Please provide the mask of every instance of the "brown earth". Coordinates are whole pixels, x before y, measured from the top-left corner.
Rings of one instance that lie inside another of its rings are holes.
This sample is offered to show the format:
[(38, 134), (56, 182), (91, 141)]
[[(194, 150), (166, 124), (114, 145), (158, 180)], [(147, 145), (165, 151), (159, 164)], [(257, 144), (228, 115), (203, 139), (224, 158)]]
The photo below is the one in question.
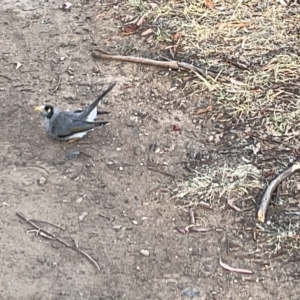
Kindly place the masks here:
[[(263, 265), (245, 254), (256, 249), (249, 232), (243, 230), (243, 217), (221, 205), (213, 212), (199, 208), (195, 212), (204, 227), (220, 229), (208, 232), (183, 235), (174, 230), (175, 226), (188, 224), (188, 213), (186, 209), (178, 209), (168, 197), (175, 182), (185, 174), (184, 163), (187, 151), (192, 148), (210, 151), (205, 141), (210, 130), (210, 124), (196, 125), (181, 103), (193, 108), (206, 100), (198, 94), (186, 96), (180, 86), (176, 87), (175, 74), (168, 74), (165, 70), (137, 65), (92, 60), (90, 52), (96, 47), (117, 53), (146, 54), (148, 49), (138, 40), (118, 36), (121, 22), (117, 16), (122, 15), (122, 5), (112, 4), (108, 1), (73, 1), (72, 9), (66, 13), (58, 8), (62, 3), (55, 1), (16, 1), (2, 0), (0, 19), (1, 61), (0, 82), (1, 112), (0, 174), (1, 184), (1, 276), (0, 299), (192, 299), (189, 288), (194, 288), (194, 299), (300, 299), (298, 262), (279, 262), (267, 258)], [(41, 117), (33, 112), (33, 106), (49, 102), (66, 109), (82, 107), (91, 102), (110, 81), (119, 82), (102, 104), (103, 109), (111, 111), (110, 125), (93, 131), (77, 145), (67, 145), (46, 138)], [(86, 258), (58, 243), (28, 230), (33, 228), (17, 217), (15, 212), (21, 212), (30, 219), (45, 221), (65, 227), (65, 231), (40, 222), (36, 224), (92, 256), (100, 266), (100, 271)], [(228, 272), (219, 266), (219, 257), (229, 265), (254, 270), (254, 276)], [(77, 159), (68, 159), (65, 154), (75, 150), (81, 151)], [(172, 124), (181, 124), (186, 130), (176, 132), (172, 131)], [(141, 249), (149, 250), (149, 256), (141, 255)], [(78, 220), (83, 213), (87, 214), (83, 220)], [(227, 251), (232, 248), (239, 248), (237, 252)]]

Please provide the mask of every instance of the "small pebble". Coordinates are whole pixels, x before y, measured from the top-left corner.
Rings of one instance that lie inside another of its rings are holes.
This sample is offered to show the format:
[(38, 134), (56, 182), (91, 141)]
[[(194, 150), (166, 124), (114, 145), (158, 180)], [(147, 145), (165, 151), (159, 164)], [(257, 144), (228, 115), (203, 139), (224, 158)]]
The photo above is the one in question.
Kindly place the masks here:
[(149, 256), (150, 254), (151, 253), (147, 250), (142, 249), (141, 251), (140, 249), (140, 253), (144, 256)]
[(123, 171), (123, 167), (119, 167), (119, 170), (122, 171)]
[(71, 159), (69, 160), (75, 159), (79, 156), (80, 152), (78, 151), (70, 151), (65, 153), (66, 158)]
[(136, 224), (137, 226), (138, 222), (134, 220), (132, 222), (135, 226)]
[(189, 287), (185, 289), (181, 292), (181, 296), (184, 297), (193, 299), (196, 298), (200, 297), (200, 292), (197, 288)]
[(88, 213), (87, 212), (83, 212), (79, 217), (79, 221), (82, 221), (87, 215), (88, 217)]
[(133, 151), (135, 155), (140, 155), (144, 153), (146, 152), (144, 151), (146, 151), (144, 146), (142, 145), (138, 145), (134, 147), (133, 150)]
[(78, 198), (75, 202), (77, 203), (81, 203), (83, 201), (83, 197)]
[(44, 262), (45, 264), (46, 260), (45, 256), (37, 256), (37, 260), (38, 262), (43, 264)]
[(40, 177), (42, 178), (38, 179), (38, 184), (40, 185), (44, 185), (46, 183), (47, 179), (44, 177)]
[(122, 225), (115, 225), (111, 228), (115, 230), (120, 230), (122, 227)]

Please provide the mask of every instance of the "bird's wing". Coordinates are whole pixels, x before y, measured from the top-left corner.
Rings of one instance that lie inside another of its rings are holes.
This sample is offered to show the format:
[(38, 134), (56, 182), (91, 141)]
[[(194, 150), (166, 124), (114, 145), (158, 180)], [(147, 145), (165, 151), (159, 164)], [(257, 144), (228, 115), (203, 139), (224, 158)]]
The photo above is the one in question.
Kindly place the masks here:
[(54, 135), (61, 138), (68, 137), (76, 133), (82, 132), (86, 132), (94, 128), (96, 126), (92, 123), (86, 122), (79, 119), (77, 114), (75, 114), (67, 112), (61, 112), (57, 117), (55, 121), (52, 126), (52, 130)]

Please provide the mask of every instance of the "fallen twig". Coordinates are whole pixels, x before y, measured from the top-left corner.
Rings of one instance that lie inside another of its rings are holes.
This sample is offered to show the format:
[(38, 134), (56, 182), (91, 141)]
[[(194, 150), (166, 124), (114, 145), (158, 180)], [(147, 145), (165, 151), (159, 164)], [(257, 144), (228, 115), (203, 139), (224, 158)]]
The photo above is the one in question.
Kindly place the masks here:
[(175, 176), (174, 175), (160, 170), (153, 168), (149, 166), (147, 166), (147, 169), (161, 174), (171, 177), (175, 179)]
[(42, 223), (47, 224), (62, 230), (65, 231), (66, 229), (60, 226), (46, 221), (38, 220), (30, 219), (31, 222), (36, 223)]
[(263, 222), (265, 221), (265, 215), (273, 193), (278, 185), (284, 180), (300, 169), (300, 163), (296, 163), (291, 167), (275, 178), (270, 184), (266, 190), (262, 199), (257, 215), (258, 221)]
[(176, 226), (175, 228), (179, 233), (184, 234), (192, 232), (206, 232), (211, 230), (212, 229), (206, 228), (201, 227), (197, 222), (196, 224), (194, 213), (192, 209), (191, 208), (189, 209), (190, 225), (184, 226)]
[[(208, 75), (199, 68), (191, 64), (183, 62), (179, 62), (174, 60), (163, 61), (159, 61), (145, 58), (132, 56), (114, 55), (109, 54), (104, 52), (104, 51), (97, 49), (91, 53), (92, 57), (99, 59), (116, 60), (136, 63), (154, 66), (158, 67), (169, 68), (175, 70), (179, 70), (180, 68), (192, 71), (205, 77)], [(221, 81), (226, 81), (222, 79), (221, 80), (220, 73), (219, 72), (216, 77), (217, 78)], [(211, 73), (210, 76), (212, 76)]]
[(51, 238), (66, 246), (68, 248), (72, 249), (85, 257), (96, 266), (96, 267), (100, 272), (100, 268), (96, 261), (89, 255), (86, 253), (70, 245), (64, 241), (57, 237), (51, 233), (41, 228), (37, 225), (31, 220), (27, 219), (23, 213), (17, 212), (16, 211), (16, 215), (20, 218), (22, 219), (36, 229), (38, 229), (37, 230), (38, 235), (40, 232), (48, 236), (47, 237), (47, 238)]
[(193, 225), (195, 224), (195, 219), (194, 214), (192, 209), (190, 207), (189, 212), (190, 220), (190, 224)]

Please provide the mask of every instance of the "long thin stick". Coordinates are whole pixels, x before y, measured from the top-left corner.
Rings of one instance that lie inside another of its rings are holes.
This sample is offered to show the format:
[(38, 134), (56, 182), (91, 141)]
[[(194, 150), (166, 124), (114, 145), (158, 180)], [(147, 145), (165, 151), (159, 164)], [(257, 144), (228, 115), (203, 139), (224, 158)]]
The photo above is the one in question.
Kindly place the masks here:
[[(217, 77), (212, 74), (212, 72), (207, 71), (205, 72), (199, 68), (191, 64), (182, 62), (174, 61), (176, 60), (160, 61), (154, 60), (141, 57), (130, 56), (116, 55), (112, 55), (105, 52), (99, 49), (97, 49), (91, 53), (92, 57), (99, 59), (116, 60), (127, 62), (131, 62), (136, 63), (148, 65), (160, 67), (174, 69), (172, 70), (177, 70), (181, 68), (189, 70), (200, 74), (205, 77), (209, 74), (205, 73), (209, 73), (210, 76), (215, 77)], [(221, 76), (217, 76), (221, 81), (225, 81), (219, 77)]]
[(260, 207), (257, 215), (258, 221), (263, 222), (265, 222), (265, 216), (273, 193), (278, 185), (284, 180), (300, 169), (300, 163), (296, 163), (290, 168), (285, 171), (281, 174), (276, 177), (270, 184), (266, 190), (263, 197), (261, 201)]
[(100, 268), (96, 261), (90, 256), (86, 253), (68, 244), (62, 240), (51, 233), (41, 228), (33, 222), (27, 218), (26, 218), (24, 214), (19, 212), (16, 212), (16, 215), (23, 220), (28, 223), (33, 227), (39, 231), (49, 236), (60, 243), (64, 245), (68, 248), (72, 249), (85, 257), (94, 264), (99, 271), (100, 271)]

